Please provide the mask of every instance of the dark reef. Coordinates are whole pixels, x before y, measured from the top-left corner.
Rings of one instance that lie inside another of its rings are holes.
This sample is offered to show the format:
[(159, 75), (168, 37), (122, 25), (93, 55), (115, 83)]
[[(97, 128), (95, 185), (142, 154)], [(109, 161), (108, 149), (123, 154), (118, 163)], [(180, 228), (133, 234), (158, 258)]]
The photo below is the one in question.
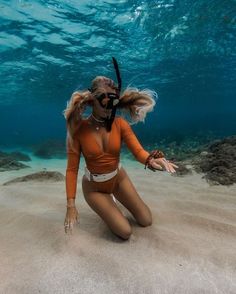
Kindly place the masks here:
[(34, 151), (34, 155), (41, 158), (45, 159), (58, 158), (65, 158), (66, 156), (66, 149), (65, 144), (63, 141), (57, 140), (48, 140), (38, 146), (33, 147)]
[(0, 172), (8, 171), (13, 170), (18, 170), (24, 168), (28, 168), (29, 166), (24, 164), (18, 161), (31, 161), (30, 157), (27, 155), (23, 153), (19, 152), (14, 152), (8, 153), (0, 151)]
[(210, 144), (205, 146), (205, 150), (202, 151), (199, 156), (193, 159), (193, 164), (197, 172), (201, 172), (205, 173), (204, 178), (211, 184), (231, 185), (236, 183), (236, 136), (231, 136), (220, 140), (217, 140)]
[[(180, 167), (176, 169), (176, 174), (171, 174), (177, 176), (183, 176), (187, 174), (191, 174), (193, 170), (198, 173), (204, 173), (203, 179), (204, 178), (212, 185), (231, 185), (236, 183), (236, 136), (231, 136), (224, 138), (217, 139), (209, 137), (197, 137), (180, 138), (182, 139), (181, 143), (174, 140), (173, 141), (162, 139), (158, 144), (146, 145), (145, 148), (148, 152), (154, 149), (158, 149), (163, 151), (167, 159), (173, 162)], [(128, 159), (135, 160), (132, 154), (127, 150), (125, 153)]]
[(6, 182), (2, 185), (8, 185), (21, 182), (35, 181), (42, 182), (48, 181), (53, 182), (64, 181), (65, 177), (64, 175), (59, 172), (51, 171), (40, 171), (42, 172), (38, 172), (24, 176), (15, 178), (15, 179)]

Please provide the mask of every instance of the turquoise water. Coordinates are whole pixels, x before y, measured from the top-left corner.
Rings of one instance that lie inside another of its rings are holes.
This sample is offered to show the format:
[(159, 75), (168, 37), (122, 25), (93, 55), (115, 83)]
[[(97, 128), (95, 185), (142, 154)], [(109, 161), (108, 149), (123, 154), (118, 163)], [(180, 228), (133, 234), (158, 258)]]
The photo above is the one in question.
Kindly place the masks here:
[(236, 26), (236, 1), (180, 1), (176, 0), (150, 1), (127, 0), (85, 1), (68, 0), (60, 1), (4, 1), (0, 0), (1, 19), (0, 46), (1, 53), (0, 88), (0, 148), (31, 148), (50, 140), (65, 142), (65, 122), (62, 112), (73, 91), (77, 89), (85, 89), (90, 86), (90, 81), (97, 75), (105, 75), (115, 79), (111, 57), (115, 56), (119, 63), (123, 81), (123, 88), (129, 85), (142, 89), (147, 88), (154, 90), (158, 93), (158, 100), (154, 112), (148, 114), (145, 124), (141, 123), (132, 127), (144, 146), (161, 144), (168, 146), (173, 143), (177, 145), (184, 143), (194, 146), (198, 143), (234, 134), (236, 130), (236, 104), (235, 100), (236, 80), (236, 40), (235, 36)]

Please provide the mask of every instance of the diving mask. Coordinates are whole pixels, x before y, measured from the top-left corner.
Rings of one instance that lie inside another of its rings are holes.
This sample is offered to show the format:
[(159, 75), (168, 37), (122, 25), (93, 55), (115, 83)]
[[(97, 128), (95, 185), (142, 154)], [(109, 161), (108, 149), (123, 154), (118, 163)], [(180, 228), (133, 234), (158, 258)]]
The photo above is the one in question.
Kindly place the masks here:
[(99, 102), (102, 108), (109, 109), (113, 109), (113, 107), (118, 105), (119, 101), (119, 95), (115, 93), (100, 93), (102, 94), (95, 95), (95, 97)]

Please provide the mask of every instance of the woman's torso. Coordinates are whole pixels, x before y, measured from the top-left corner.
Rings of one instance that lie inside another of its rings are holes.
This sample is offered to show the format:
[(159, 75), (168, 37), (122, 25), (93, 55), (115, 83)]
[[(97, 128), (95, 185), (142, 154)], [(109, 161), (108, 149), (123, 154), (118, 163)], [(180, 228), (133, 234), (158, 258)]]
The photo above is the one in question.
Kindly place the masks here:
[(80, 144), (81, 151), (85, 159), (86, 165), (90, 172), (95, 173), (107, 173), (117, 169), (120, 158), (121, 140), (121, 134), (119, 121), (119, 117), (115, 117), (112, 126), (111, 131), (107, 132), (104, 127), (98, 130), (92, 125), (90, 123), (89, 119), (84, 119), (81, 123), (79, 130), (79, 135), (78, 137)]

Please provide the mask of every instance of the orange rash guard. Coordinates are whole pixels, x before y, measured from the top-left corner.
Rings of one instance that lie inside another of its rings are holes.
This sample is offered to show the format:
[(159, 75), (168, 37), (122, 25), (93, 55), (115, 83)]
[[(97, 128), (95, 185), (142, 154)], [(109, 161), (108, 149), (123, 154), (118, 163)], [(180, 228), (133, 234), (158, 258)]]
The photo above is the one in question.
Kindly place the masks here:
[(68, 146), (67, 153), (66, 185), (67, 199), (76, 198), (77, 180), (81, 151), (84, 157), (87, 167), (91, 173), (108, 173), (115, 170), (118, 166), (120, 158), (120, 152), (122, 140), (123, 140), (136, 159), (140, 162), (144, 164), (150, 153), (144, 150), (127, 121), (121, 117), (115, 117), (113, 122), (108, 141), (108, 146), (106, 152), (103, 152), (96, 139), (95, 131), (91, 129), (90, 125), (88, 123), (88, 119), (83, 120), (75, 137), (74, 145), (77, 151), (78, 149), (78, 154)]

